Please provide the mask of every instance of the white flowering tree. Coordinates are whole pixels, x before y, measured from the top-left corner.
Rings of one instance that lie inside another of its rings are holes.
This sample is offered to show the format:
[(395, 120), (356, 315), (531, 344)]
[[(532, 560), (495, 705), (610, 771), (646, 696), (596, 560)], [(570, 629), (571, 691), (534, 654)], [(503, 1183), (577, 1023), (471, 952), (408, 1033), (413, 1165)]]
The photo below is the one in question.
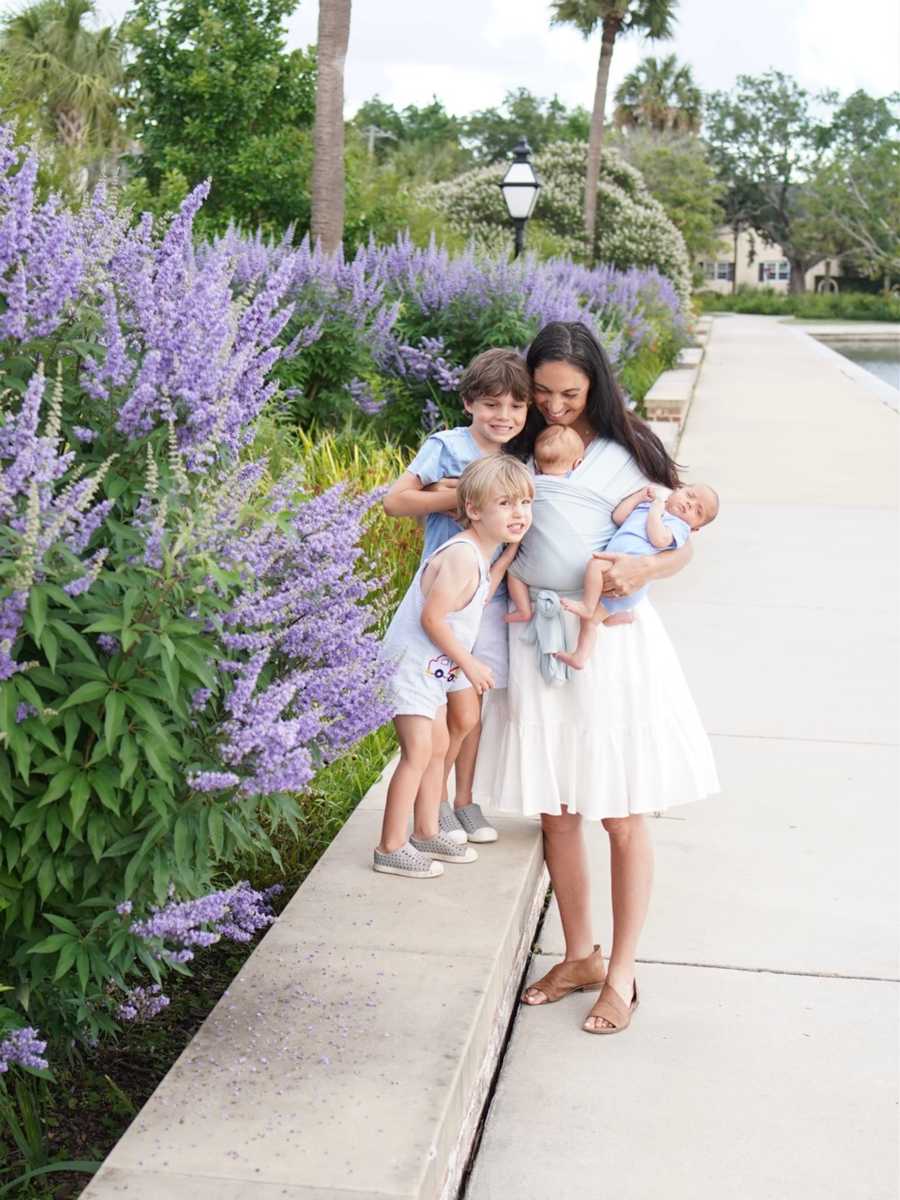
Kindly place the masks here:
[[(606, 263), (624, 269), (634, 266), (655, 267), (671, 279), (683, 301), (689, 297), (691, 284), (690, 263), (682, 236), (644, 184), (641, 174), (612, 149), (604, 149), (597, 189), (597, 203), (593, 245), (588, 246), (582, 227), (582, 203), (587, 147), (584, 143), (559, 142), (551, 145), (535, 156), (535, 167), (542, 184), (533, 225), (538, 238), (555, 253)], [(449, 183), (421, 188), (418, 198), (441, 215), (452, 228), (482, 248), (494, 251), (506, 249), (511, 242), (508, 219), (498, 187), (506, 166), (502, 163), (468, 171)]]

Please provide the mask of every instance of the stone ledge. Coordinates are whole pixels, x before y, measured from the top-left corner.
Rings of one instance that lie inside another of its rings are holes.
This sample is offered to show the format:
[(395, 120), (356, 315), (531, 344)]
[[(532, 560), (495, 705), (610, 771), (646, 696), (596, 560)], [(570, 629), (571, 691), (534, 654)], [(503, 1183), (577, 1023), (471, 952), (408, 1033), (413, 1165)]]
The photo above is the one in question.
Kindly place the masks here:
[(663, 372), (645, 395), (644, 404), (649, 420), (673, 420), (683, 423), (690, 405), (699, 372), (699, 367), (687, 368), (682, 367)]
[(539, 823), (497, 815), (500, 841), (480, 848), (478, 863), (453, 868), (434, 881), (409, 881), (374, 874), (370, 868), (385, 784), (384, 776), (359, 806), (82, 1194), (84, 1200), (264, 1200), (279, 1195), (300, 1200), (450, 1199), (457, 1190), (498, 1057), (546, 890)]

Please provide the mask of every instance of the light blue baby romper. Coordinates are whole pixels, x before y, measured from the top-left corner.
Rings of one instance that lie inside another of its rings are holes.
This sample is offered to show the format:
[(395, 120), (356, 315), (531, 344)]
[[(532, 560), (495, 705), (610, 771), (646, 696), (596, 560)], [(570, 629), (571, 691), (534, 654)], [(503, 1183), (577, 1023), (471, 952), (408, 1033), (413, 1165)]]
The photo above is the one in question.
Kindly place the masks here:
[[(651, 506), (649, 502), (643, 502), (637, 506), (608, 542), (605, 552), (638, 555), (653, 555), (661, 552), (652, 543), (647, 534), (647, 518)], [(673, 542), (669, 548), (679, 548), (685, 544), (691, 533), (690, 527), (684, 520), (663, 510), (662, 517), (663, 525), (672, 532)], [(644, 587), (636, 592), (624, 597), (603, 596), (601, 602), (608, 611), (613, 612), (632, 610), (646, 594), (648, 588)]]

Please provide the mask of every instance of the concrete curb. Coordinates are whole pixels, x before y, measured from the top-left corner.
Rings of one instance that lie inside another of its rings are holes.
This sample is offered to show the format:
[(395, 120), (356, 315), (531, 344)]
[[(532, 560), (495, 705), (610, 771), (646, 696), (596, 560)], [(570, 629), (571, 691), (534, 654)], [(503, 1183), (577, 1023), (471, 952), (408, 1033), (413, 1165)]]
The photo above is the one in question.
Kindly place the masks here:
[(497, 1063), (547, 890), (539, 825), (534, 821), (497, 815), (499, 842), (479, 848), (480, 861), (468, 867), (448, 867), (438, 880), (414, 882), (374, 874), (370, 866), (390, 764), (322, 857), (83, 1193), (83, 1200), (268, 1200), (338, 1200), (352, 1193), (355, 1200), (451, 1200), (458, 1190)]
[(646, 394), (644, 404), (650, 429), (659, 437), (668, 453), (675, 456), (694, 395), (712, 328), (712, 321), (709, 316), (699, 317), (691, 333), (697, 345), (683, 348), (679, 353), (675, 367), (662, 373)]

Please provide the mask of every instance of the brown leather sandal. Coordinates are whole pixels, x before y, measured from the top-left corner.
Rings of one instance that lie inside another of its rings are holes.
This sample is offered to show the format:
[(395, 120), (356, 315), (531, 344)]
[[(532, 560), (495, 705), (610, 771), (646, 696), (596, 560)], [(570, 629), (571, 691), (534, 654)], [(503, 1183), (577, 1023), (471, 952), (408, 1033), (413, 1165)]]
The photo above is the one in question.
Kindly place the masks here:
[(599, 998), (587, 1016), (586, 1021), (595, 1018), (606, 1020), (612, 1027), (590, 1027), (585, 1023), (582, 1027), (585, 1032), (600, 1035), (609, 1035), (623, 1031), (628, 1028), (632, 1017), (639, 1004), (639, 991), (635, 980), (631, 1005), (627, 1006), (621, 997), (609, 983), (605, 983)]
[[(595, 945), (592, 954), (580, 960), (564, 961), (555, 965), (546, 975), (526, 988), (521, 998), (521, 1002), (531, 1007), (538, 1007), (542, 1004), (556, 1002), (575, 992), (597, 990), (602, 987), (605, 979), (605, 969), (600, 945)], [(537, 1004), (526, 1000), (524, 996), (533, 991), (539, 992), (547, 998)]]

